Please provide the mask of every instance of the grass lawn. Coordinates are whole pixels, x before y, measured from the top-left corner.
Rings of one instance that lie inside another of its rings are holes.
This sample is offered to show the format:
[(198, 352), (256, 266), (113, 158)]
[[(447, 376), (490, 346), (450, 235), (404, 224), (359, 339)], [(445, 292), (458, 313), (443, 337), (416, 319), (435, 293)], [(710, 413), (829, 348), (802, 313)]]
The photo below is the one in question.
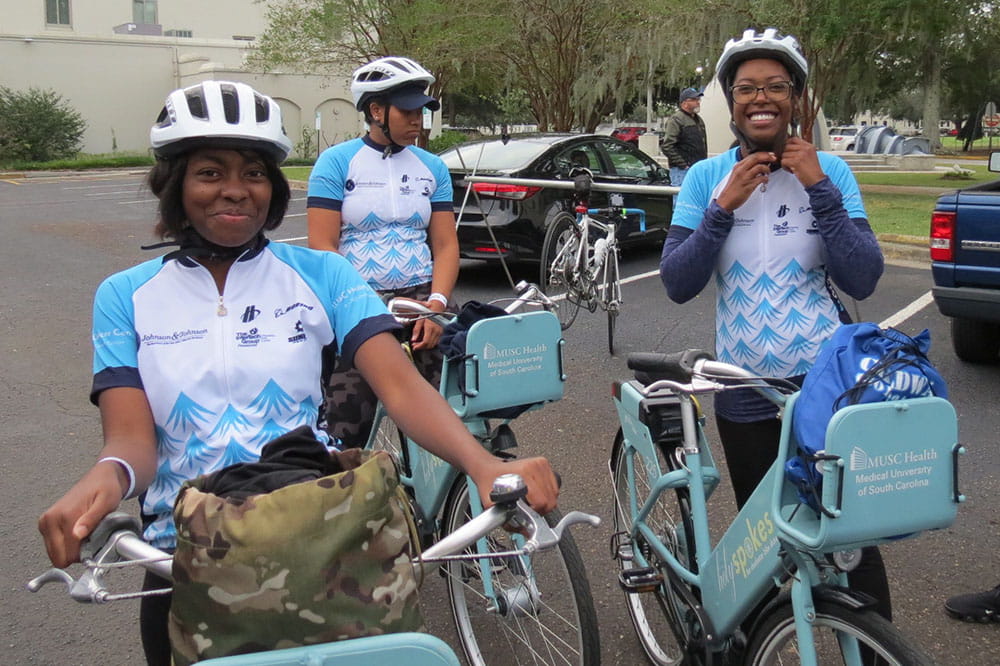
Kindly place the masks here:
[(289, 180), (307, 181), (313, 167), (309, 166), (301, 166), (299, 167), (282, 167), (282, 170)]
[(871, 226), (876, 234), (894, 234), (924, 237), (929, 236), (930, 216), (936, 202), (936, 195), (864, 193), (863, 198)]
[(882, 185), (935, 187), (957, 189), (966, 187), (976, 184), (1000, 179), (1000, 174), (987, 171), (986, 166), (972, 165), (959, 165), (963, 168), (973, 170), (975, 174), (969, 179), (951, 179), (943, 177), (943, 172), (938, 171), (928, 172), (906, 172), (902, 173), (890, 172), (861, 172), (854, 174), (860, 185)]

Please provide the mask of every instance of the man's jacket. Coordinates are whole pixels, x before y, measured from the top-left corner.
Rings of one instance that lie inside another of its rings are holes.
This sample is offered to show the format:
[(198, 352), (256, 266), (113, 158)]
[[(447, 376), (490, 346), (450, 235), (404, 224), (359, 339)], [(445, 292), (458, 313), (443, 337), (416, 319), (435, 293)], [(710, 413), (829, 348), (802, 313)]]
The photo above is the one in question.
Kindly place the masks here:
[(666, 121), (665, 133), (660, 145), (661, 150), (668, 159), (670, 167), (686, 169), (698, 161), (707, 158), (707, 139), (704, 121), (696, 114), (689, 114), (679, 110)]

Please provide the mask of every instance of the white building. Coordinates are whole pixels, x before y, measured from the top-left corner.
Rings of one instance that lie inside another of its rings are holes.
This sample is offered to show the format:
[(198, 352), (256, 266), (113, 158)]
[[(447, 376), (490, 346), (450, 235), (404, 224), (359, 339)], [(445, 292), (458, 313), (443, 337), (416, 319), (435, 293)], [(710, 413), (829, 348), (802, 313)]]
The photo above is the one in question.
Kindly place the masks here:
[(303, 131), (312, 136), (312, 152), (316, 149), (317, 117), (319, 113), (319, 148), (364, 133), (363, 121), (350, 102), (348, 71), (340, 77), (252, 73), (244, 70), (245, 55), (266, 26), (264, 4), (248, 0), (0, 0), (0, 86), (21, 90), (31, 87), (55, 90), (88, 122), (83, 138), (83, 152), (147, 151), (149, 129), (169, 91), (205, 80), (240, 80), (275, 98), (282, 109), (286, 131), (295, 144), (302, 144)]

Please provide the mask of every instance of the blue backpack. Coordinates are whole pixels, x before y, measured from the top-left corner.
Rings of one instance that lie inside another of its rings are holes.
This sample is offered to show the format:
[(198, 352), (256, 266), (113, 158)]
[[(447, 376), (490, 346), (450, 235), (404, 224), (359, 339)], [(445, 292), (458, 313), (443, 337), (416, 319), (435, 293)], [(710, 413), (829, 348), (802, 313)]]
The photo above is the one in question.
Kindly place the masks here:
[(928, 396), (947, 398), (947, 388), (943, 378), (927, 357), (930, 346), (930, 333), (926, 329), (913, 338), (895, 329), (880, 329), (876, 324), (868, 322), (841, 326), (822, 347), (814, 365), (806, 375), (794, 409), (792, 428), (798, 447), (798, 455), (789, 459), (785, 465), (786, 478), (797, 486), (799, 499), (819, 512), (819, 503), (821, 475), (816, 468), (817, 453), (824, 450), (827, 425), (836, 411), (850, 405)]

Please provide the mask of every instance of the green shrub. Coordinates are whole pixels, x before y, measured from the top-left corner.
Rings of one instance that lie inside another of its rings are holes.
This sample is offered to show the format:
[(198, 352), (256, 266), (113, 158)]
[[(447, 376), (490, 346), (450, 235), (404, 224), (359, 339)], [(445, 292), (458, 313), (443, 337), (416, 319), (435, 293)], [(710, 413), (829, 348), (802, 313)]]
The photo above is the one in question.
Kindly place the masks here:
[(60, 95), (53, 91), (30, 88), (26, 91), (17, 91), (0, 86), (0, 162), (28, 161), (39, 162), (71, 157), (80, 152), (82, 135), (86, 127), (86, 123), (77, 111), (67, 104)]
[(445, 130), (438, 136), (430, 140), (428, 144), (428, 150), (433, 153), (439, 154), (451, 147), (469, 140), (468, 135), (464, 132), (452, 130)]

